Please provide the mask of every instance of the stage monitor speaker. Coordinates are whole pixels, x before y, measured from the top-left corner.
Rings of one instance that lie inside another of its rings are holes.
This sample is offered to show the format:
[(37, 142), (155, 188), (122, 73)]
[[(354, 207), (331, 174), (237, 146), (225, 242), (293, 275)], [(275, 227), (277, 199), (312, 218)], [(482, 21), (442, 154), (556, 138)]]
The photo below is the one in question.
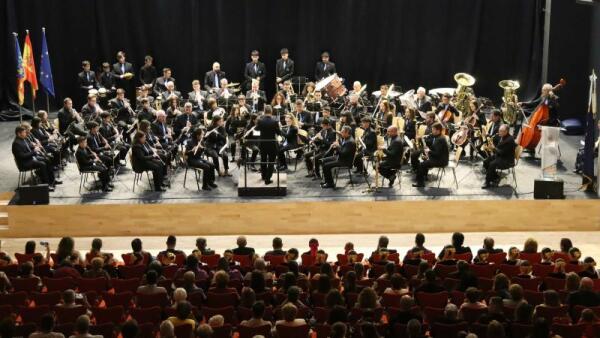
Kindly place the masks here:
[(17, 188), (16, 193), (13, 199), (14, 203), (18, 205), (45, 205), (49, 204), (49, 190), (47, 184), (39, 184), (41, 185), (23, 186)]
[(564, 183), (562, 180), (550, 179), (536, 179), (534, 183), (534, 199), (564, 199)]

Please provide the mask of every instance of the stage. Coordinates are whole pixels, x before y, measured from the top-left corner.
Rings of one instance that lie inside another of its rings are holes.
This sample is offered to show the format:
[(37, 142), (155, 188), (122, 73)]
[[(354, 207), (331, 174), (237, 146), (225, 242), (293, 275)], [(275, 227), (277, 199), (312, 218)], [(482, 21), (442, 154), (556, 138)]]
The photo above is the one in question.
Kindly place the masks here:
[[(143, 204), (209, 203), (297, 202), (306, 201), (402, 201), (427, 200), (532, 200), (534, 179), (540, 176), (540, 157), (533, 158), (525, 152), (516, 168), (517, 184), (516, 189), (511, 177), (502, 180), (500, 188), (481, 190), (484, 179), (481, 161), (472, 162), (467, 159), (461, 160), (456, 170), (458, 189), (456, 188), (451, 171), (447, 171), (438, 189), (434, 175), (436, 170), (431, 171), (430, 179), (425, 188), (412, 188), (414, 174), (403, 170), (401, 182), (397, 180), (393, 188), (388, 188), (387, 183), (376, 192), (368, 192), (368, 187), (361, 175), (353, 175), (354, 186), (350, 186), (347, 172), (341, 172), (336, 189), (320, 189), (320, 181), (305, 177), (306, 169), (303, 161), (299, 161), (297, 169), (294, 171), (294, 159), (286, 176), (287, 197), (238, 197), (238, 185), (240, 170), (235, 163), (229, 163), (231, 177), (217, 179), (218, 188), (210, 192), (198, 191), (192, 171), (188, 172), (186, 188), (183, 187), (184, 169), (179, 169), (172, 176), (170, 189), (163, 193), (150, 192), (145, 175), (133, 193), (133, 174), (129, 165), (121, 170), (115, 182), (115, 190), (109, 193), (93, 192), (82, 189), (82, 194), (78, 193), (80, 178), (75, 163), (69, 163), (67, 167), (61, 174), (62, 185), (56, 186), (56, 191), (50, 194), (50, 205), (106, 204)], [(572, 172), (581, 137), (561, 135), (560, 148), (562, 155), (559, 165), (559, 177), (565, 182), (564, 187), (566, 199), (579, 199), (594, 198), (595, 195), (578, 191), (582, 178)], [(0, 157), (7, 159), (0, 163), (0, 172), (3, 178), (0, 182), (0, 191), (14, 191), (17, 186), (18, 172), (11, 153), (11, 143), (14, 137), (14, 128), (17, 122), (2, 122), (0, 126)], [(370, 171), (369, 181), (374, 185), (374, 172)]]

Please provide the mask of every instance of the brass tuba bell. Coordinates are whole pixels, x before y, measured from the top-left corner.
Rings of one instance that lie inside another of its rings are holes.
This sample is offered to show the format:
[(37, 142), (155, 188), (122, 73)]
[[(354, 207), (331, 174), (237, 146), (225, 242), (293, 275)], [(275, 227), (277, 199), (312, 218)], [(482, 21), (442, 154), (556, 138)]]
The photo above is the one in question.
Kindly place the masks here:
[(470, 107), (470, 102), (473, 95), (473, 91), (469, 88), (474, 85), (476, 81), (472, 75), (465, 73), (457, 73), (454, 75), (454, 79), (458, 85), (456, 90), (455, 105), (458, 110), (462, 112), (464, 118), (469, 117), (473, 112)]
[(454, 76), (454, 80), (456, 81), (460, 89), (460, 86), (467, 87), (473, 86), (476, 82), (475, 78), (471, 75), (467, 73), (456, 73)]
[(501, 110), (503, 114), (503, 118), (508, 125), (513, 125), (516, 121), (518, 110), (518, 98), (516, 94), (516, 90), (521, 87), (519, 81), (513, 80), (503, 80), (498, 83), (499, 87), (504, 90), (502, 100)]

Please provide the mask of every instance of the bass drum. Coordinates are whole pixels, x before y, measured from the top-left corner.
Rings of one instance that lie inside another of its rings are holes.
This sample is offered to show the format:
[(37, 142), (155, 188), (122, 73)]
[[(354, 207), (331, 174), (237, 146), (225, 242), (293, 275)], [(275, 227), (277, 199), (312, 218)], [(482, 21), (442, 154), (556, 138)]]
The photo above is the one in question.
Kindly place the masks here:
[(347, 90), (344, 86), (341, 79), (336, 75), (338, 74), (333, 74), (324, 79), (320, 81), (316, 84), (315, 89), (319, 91), (324, 89), (329, 97), (334, 100), (346, 94)]

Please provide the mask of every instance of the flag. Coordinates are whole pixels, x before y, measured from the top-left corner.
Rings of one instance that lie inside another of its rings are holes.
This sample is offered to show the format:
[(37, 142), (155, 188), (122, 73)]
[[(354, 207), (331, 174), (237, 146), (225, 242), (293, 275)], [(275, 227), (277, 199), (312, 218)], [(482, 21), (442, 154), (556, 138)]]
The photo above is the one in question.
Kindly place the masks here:
[(45, 32), (45, 28), (42, 28), (42, 49), (40, 63), (40, 81), (46, 93), (54, 98), (55, 94), (50, 59), (48, 51), (46, 36)]
[(25, 74), (25, 81), (27, 81), (31, 84), (33, 99), (36, 95), (36, 91), (38, 90), (38, 85), (33, 54), (32, 44), (29, 36), (29, 32), (27, 30), (23, 52), (23, 66)]
[(17, 84), (17, 88), (19, 105), (23, 105), (24, 101), (24, 87), (25, 75), (23, 65), (21, 52), (19, 43), (17, 33), (13, 33), (15, 42), (15, 57), (17, 69), (16, 70)]

